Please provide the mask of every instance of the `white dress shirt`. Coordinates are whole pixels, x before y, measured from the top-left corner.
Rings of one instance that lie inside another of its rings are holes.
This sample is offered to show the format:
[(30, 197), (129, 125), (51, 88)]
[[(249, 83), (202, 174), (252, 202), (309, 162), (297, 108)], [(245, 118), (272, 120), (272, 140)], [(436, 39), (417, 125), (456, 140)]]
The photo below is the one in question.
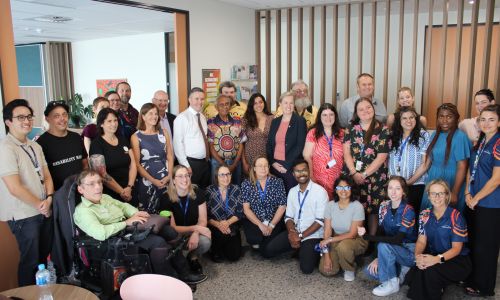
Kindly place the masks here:
[[(198, 159), (204, 159), (206, 156), (206, 152), (204, 138), (199, 128), (197, 116), (198, 112), (190, 107), (178, 115), (174, 121), (174, 132), (173, 145), (175, 154), (179, 163), (189, 168), (190, 166), (187, 160), (187, 157)], [(207, 121), (204, 115), (200, 113), (200, 118), (203, 129), (203, 134), (207, 135)]]
[[(324, 188), (310, 180), (306, 190), (302, 193), (300, 190), (300, 185), (294, 186), (289, 192), (287, 199), (287, 204), (285, 216), (285, 223), (291, 219), (294, 221), (297, 231), (300, 233), (304, 232), (308, 228), (315, 222), (321, 225), (319, 229), (308, 237), (303, 238), (303, 241), (314, 238), (323, 238), (324, 215), (325, 207), (328, 201), (328, 194)], [(298, 198), (300, 194), (300, 202), (303, 203), (302, 209), (299, 220), (300, 203)]]

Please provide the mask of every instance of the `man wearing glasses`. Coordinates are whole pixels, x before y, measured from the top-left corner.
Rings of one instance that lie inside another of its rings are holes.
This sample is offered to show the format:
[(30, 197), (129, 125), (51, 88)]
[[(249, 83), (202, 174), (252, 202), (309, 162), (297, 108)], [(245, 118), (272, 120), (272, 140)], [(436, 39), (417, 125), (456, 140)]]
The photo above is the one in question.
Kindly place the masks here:
[(68, 130), (68, 126), (69, 108), (65, 101), (53, 101), (49, 102), (44, 112), (45, 118), (49, 125), (49, 129), (37, 139), (37, 143), (41, 146), (54, 182), (54, 190), (58, 190), (62, 186), (65, 179), (70, 176), (79, 173), (88, 167), (87, 158), (87, 154), (82, 139), (79, 134)]
[(19, 286), (31, 285), (35, 283), (35, 275), (38, 263), (46, 263), (47, 256), (51, 250), (53, 231), (52, 223), (50, 218), (51, 214), (52, 195), (54, 191), (52, 179), (41, 146), (27, 138), (32, 128), (33, 122), (33, 110), (25, 99), (17, 99), (8, 103), (3, 110), (3, 117), (6, 128), (7, 136), (0, 141), (0, 192), (1, 197), (0, 206), (0, 221), (6, 221), (17, 241), (20, 254), (20, 260), (18, 268), (18, 282)]
[(298, 160), (293, 167), (293, 173), (295, 178), (299, 184), (290, 189), (287, 199), (287, 204), (285, 216), (285, 222), (288, 233), (288, 237), (291, 247), (298, 250), (301, 271), (305, 274), (310, 274), (319, 263), (320, 255), (314, 248), (321, 240), (323, 236), (324, 214), (325, 207), (328, 200), (328, 194), (324, 188), (310, 180), (309, 173), (309, 164), (304, 160)]

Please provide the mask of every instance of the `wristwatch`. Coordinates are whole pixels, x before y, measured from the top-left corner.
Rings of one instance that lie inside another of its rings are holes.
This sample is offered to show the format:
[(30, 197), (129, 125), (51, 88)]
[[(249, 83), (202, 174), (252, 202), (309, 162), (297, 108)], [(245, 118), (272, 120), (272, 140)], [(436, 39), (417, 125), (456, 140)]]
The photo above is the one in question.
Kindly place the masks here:
[(366, 179), (368, 177), (366, 172), (362, 172), (363, 179), (364, 177)]
[(301, 234), (300, 232), (299, 235), (298, 235), (301, 240), (302, 240), (303, 236), (302, 232)]
[(445, 258), (444, 255), (440, 254), (438, 254), (438, 256), (440, 259), (440, 264), (444, 263), (445, 262)]

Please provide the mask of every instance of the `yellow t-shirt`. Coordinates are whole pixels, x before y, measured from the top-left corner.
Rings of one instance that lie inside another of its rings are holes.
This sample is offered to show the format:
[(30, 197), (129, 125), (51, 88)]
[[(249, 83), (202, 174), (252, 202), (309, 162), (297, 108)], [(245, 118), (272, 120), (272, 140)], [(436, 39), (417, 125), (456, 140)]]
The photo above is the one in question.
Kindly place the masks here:
[[(231, 117), (235, 117), (235, 116), (241, 119), (242, 119), (246, 111), (247, 107), (246, 103), (235, 101), (235, 103), (231, 108), (229, 112), (229, 113)], [(207, 120), (216, 116), (217, 116), (218, 112), (214, 104), (213, 103), (209, 103), (205, 108), (203, 112), (203, 113), (207, 119)]]

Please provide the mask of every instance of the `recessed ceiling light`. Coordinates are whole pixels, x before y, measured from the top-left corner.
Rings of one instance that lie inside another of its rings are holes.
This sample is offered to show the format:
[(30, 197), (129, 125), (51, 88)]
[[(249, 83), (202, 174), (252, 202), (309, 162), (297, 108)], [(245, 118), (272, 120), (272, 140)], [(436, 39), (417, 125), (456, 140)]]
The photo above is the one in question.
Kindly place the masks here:
[(473, 0), (468, 1), (469, 4), (473, 4), (476, 2)]

